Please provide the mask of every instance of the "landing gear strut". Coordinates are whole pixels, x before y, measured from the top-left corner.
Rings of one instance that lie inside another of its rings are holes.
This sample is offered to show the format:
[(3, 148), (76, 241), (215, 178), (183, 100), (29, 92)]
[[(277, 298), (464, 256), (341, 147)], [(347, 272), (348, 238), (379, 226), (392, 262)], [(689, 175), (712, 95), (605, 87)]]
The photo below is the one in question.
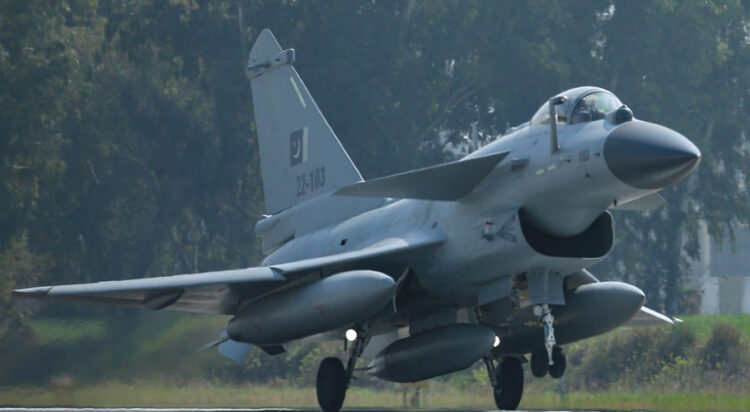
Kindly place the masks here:
[(548, 359), (548, 363), (550, 366), (554, 363), (552, 355), (553, 349), (556, 345), (556, 341), (554, 333), (554, 317), (551, 312), (548, 304), (544, 304), (542, 307), (542, 314), (541, 321), (544, 328), (545, 341), (545, 345), (547, 353)]
[(316, 389), (318, 402), (321, 408), (325, 412), (338, 412), (341, 408), (343, 404), (349, 384), (352, 378), (356, 362), (361, 355), (369, 339), (365, 326), (349, 347), (349, 358), (345, 367), (340, 359), (335, 357), (329, 357), (324, 359), (321, 363), (318, 370), (316, 382)]
[(494, 358), (488, 355), (484, 360), (493, 390), (494, 399), (497, 407), (502, 410), (515, 410), (518, 406), (521, 400), (523, 392), (523, 371), (520, 359), (513, 357), (503, 357), (496, 367)]
[(550, 310), (549, 305), (545, 304), (535, 308), (537, 314), (541, 316), (540, 321), (544, 330), (545, 350), (537, 350), (532, 353), (530, 367), (532, 374), (536, 377), (543, 377), (549, 372), (550, 376), (557, 379), (563, 376), (566, 366), (566, 361), (565, 356), (562, 352), (562, 348), (556, 345), (556, 341), (554, 333), (554, 317)]

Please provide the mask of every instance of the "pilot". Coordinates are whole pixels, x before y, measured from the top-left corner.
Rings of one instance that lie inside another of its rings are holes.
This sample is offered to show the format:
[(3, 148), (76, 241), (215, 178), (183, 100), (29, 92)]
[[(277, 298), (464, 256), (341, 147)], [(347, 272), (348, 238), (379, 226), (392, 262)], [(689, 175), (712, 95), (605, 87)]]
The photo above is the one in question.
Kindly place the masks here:
[(619, 106), (616, 98), (608, 93), (600, 92), (594, 92), (583, 97), (574, 110), (572, 117), (572, 123), (580, 123), (598, 120), (605, 118), (607, 113), (618, 108)]

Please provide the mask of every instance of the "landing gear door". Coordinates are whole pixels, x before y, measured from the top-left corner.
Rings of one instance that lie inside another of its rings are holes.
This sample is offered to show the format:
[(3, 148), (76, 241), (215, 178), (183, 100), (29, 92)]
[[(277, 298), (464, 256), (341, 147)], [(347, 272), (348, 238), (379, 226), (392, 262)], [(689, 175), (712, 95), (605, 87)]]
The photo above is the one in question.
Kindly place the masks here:
[(559, 272), (552, 272), (541, 268), (540, 270), (532, 271), (527, 274), (529, 297), (531, 303), (538, 305), (544, 304), (559, 305), (565, 305), (563, 277)]

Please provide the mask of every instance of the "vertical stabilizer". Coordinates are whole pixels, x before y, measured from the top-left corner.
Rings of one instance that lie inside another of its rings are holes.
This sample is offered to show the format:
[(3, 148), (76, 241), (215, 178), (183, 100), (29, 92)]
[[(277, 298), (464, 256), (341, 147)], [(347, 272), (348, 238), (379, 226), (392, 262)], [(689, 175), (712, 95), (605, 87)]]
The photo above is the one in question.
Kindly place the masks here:
[(267, 214), (273, 214), (309, 199), (334, 190), (343, 186), (362, 181), (361, 176), (327, 122), (293, 66), (295, 53), (293, 49), (283, 50), (269, 29), (263, 29), (251, 50), (246, 73), (251, 82), (256, 125), (260, 150), (261, 170)]

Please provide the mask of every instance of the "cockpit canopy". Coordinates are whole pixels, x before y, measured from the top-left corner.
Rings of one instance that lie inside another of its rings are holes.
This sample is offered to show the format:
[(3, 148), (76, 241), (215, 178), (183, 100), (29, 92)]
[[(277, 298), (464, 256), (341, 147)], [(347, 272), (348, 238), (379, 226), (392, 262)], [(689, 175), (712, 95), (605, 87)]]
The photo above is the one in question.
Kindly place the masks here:
[[(623, 106), (622, 102), (613, 94), (606, 90), (600, 88), (587, 86), (571, 89), (561, 93), (557, 96), (567, 96), (567, 102), (555, 106), (556, 120), (558, 124), (572, 124), (581, 123), (604, 119), (606, 114)], [(537, 125), (549, 124), (549, 107), (546, 101), (537, 111), (532, 118), (530, 124)]]

